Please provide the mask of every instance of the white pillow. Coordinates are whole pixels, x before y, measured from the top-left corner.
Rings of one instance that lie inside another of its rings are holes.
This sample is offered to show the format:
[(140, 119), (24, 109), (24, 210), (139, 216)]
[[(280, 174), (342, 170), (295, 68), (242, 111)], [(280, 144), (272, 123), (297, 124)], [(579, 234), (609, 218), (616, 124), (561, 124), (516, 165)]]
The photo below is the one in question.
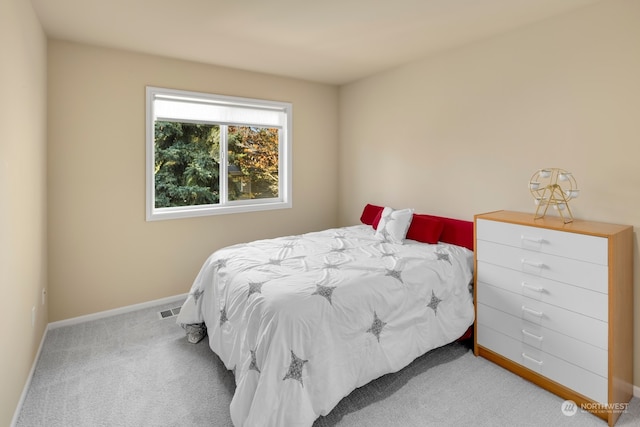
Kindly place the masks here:
[(405, 238), (413, 217), (414, 209), (409, 209), (395, 210), (389, 207), (385, 207), (382, 212), (380, 220), (376, 231), (375, 236), (387, 242), (402, 244)]

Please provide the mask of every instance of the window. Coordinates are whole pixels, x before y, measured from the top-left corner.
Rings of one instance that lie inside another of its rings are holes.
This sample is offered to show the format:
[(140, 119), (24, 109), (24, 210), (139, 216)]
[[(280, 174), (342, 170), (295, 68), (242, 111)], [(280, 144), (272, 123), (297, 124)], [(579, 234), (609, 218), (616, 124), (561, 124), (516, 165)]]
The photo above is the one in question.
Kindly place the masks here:
[(285, 208), (291, 207), (291, 125), (292, 105), (287, 103), (147, 87), (146, 95), (147, 111), (147, 221), (155, 220)]

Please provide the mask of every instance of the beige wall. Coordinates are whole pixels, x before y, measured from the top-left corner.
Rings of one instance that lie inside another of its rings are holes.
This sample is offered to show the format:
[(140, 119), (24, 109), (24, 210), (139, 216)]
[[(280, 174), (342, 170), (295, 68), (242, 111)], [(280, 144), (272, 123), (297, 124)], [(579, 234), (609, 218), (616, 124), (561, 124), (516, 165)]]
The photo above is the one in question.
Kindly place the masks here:
[[(458, 49), (342, 87), (340, 91), (340, 224), (354, 224), (365, 203), (369, 202), (399, 207), (413, 207), (418, 211), (471, 220), (476, 213), (504, 209), (534, 212), (534, 205), (526, 184), (533, 173), (541, 167), (561, 167), (573, 172), (583, 194), (571, 204), (575, 217), (630, 225), (640, 227), (640, 25), (640, 0), (612, 0), (595, 4), (579, 11)], [(638, 241), (635, 237), (635, 341), (635, 384), (640, 387), (640, 282)]]
[[(201, 265), (211, 252), (225, 245), (256, 239), (303, 232), (331, 227), (337, 224), (337, 116), (338, 91), (336, 87), (194, 63), (56, 41), (49, 41), (49, 157), (49, 244), (50, 322), (143, 302), (187, 292)], [(293, 209), (149, 222), (145, 221), (145, 85), (293, 102)]]
[[(2, 306), (0, 313), (0, 336), (2, 340), (0, 355), (0, 425), (9, 426), (47, 323), (47, 304), (41, 304), (41, 290), (46, 287), (46, 50), (46, 39), (29, 2), (21, 0), (3, 0), (0, 4), (0, 121), (1, 136), (0, 141), (0, 299)], [(36, 310), (36, 322), (33, 328), (31, 320), (33, 306)]]

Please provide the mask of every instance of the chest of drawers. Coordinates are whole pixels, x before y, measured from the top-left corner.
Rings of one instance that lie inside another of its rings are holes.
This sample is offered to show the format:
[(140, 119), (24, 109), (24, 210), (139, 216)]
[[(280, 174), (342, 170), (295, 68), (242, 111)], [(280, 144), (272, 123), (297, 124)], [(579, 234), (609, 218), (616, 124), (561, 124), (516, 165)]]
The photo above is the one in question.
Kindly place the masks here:
[(499, 211), (475, 216), (475, 288), (476, 318), (474, 340), (474, 352), (553, 392), (582, 406), (613, 425), (620, 414), (620, 403), (627, 403), (632, 397), (633, 247), (633, 228), (628, 226), (576, 220), (566, 225), (560, 218), (550, 217), (534, 220), (532, 214), (504, 211)]

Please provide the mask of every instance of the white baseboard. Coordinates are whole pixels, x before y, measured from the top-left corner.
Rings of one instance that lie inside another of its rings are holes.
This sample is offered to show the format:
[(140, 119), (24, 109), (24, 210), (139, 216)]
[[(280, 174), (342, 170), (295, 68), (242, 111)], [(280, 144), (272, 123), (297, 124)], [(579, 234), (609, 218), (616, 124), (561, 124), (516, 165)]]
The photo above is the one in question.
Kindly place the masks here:
[(639, 398), (640, 398), (640, 387), (634, 385), (633, 392), (634, 397)]
[(168, 297), (147, 302), (136, 304), (119, 308), (95, 313), (63, 320), (54, 322), (48, 324), (48, 329), (55, 329), (60, 327), (78, 324), (93, 320), (101, 319), (150, 307), (175, 302), (179, 302), (185, 300), (188, 294), (179, 295)]

